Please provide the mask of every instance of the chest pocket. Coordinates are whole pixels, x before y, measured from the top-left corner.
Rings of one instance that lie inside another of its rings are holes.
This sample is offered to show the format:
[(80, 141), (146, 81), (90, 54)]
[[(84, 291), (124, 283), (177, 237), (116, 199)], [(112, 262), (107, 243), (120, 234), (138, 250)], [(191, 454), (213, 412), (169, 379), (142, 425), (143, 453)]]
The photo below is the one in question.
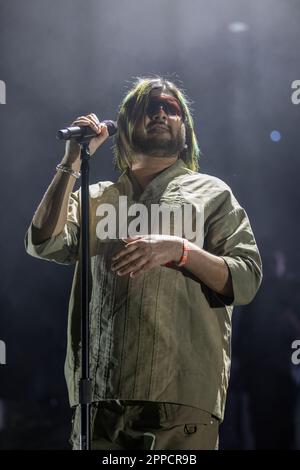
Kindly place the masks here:
[(173, 218), (172, 235), (182, 236), (202, 248), (204, 243), (204, 206), (201, 199), (194, 194), (184, 190), (179, 186), (174, 186), (168, 191), (164, 193), (160, 199), (160, 204), (168, 206), (170, 210), (173, 210), (174, 214)]

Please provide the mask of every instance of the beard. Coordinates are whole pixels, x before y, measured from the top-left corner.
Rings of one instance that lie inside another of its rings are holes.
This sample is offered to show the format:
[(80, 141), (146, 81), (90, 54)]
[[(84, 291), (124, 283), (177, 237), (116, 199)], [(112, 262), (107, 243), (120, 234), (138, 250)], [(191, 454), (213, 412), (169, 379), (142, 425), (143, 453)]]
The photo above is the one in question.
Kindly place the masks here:
[(185, 147), (185, 133), (181, 131), (178, 131), (177, 135), (173, 137), (170, 133), (168, 136), (161, 134), (163, 133), (155, 132), (145, 135), (141, 135), (133, 133), (132, 140), (135, 153), (141, 153), (145, 155), (161, 157), (167, 157), (171, 156), (175, 154), (180, 154)]

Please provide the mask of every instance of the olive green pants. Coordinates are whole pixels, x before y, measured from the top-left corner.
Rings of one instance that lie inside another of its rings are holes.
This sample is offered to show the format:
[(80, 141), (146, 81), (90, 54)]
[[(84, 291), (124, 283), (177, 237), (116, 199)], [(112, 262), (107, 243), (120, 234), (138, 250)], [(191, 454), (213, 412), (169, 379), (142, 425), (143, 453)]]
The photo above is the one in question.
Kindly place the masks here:
[[(218, 441), (219, 421), (210, 414), (197, 408), (177, 404), (141, 401), (107, 400), (91, 404), (91, 447), (95, 450), (126, 450), (130, 449), (143, 450), (212, 450), (218, 448)], [(80, 428), (80, 407), (76, 406), (70, 441), (75, 451), (80, 448), (79, 438)]]

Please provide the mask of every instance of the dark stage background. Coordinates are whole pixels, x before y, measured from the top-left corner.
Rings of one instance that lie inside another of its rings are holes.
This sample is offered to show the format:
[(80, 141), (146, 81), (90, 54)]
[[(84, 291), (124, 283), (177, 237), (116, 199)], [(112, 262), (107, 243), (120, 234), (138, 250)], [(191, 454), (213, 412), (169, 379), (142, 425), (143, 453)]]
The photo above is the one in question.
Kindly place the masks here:
[[(292, 342), (300, 337), (299, 226), (300, 106), (291, 101), (293, 81), (300, 80), (300, 0), (151, 0), (117, 0), (107, 1), (49, 0), (0, 0), (0, 78), (6, 85), (6, 104), (0, 104), (1, 166), (1, 296), (0, 339), (6, 347), (6, 364), (0, 364), (0, 449), (67, 449), (71, 414), (68, 405), (63, 370), (66, 342), (67, 306), (73, 268), (33, 259), (25, 253), (23, 239), (33, 214), (64, 152), (63, 145), (55, 139), (56, 131), (80, 115), (95, 111), (101, 119), (115, 119), (120, 99), (136, 75), (161, 74), (181, 83), (193, 102), (195, 124), (202, 152), (200, 171), (214, 175), (228, 183), (249, 216), (264, 261), (264, 280), (259, 293), (251, 305), (235, 309), (233, 331), (233, 365), (225, 421), (221, 428), (221, 449), (300, 448), (300, 367), (291, 363)], [(111, 144), (109, 140), (91, 162), (91, 182), (117, 178), (112, 162)]]

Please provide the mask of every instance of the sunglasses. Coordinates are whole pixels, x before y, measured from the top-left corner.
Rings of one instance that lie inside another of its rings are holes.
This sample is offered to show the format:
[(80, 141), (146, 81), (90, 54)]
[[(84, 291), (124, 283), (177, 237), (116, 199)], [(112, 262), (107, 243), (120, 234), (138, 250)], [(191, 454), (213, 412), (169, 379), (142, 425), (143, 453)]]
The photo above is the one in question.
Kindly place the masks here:
[(146, 113), (150, 119), (154, 115), (158, 113), (161, 108), (163, 109), (165, 113), (169, 116), (175, 116), (183, 117), (183, 113), (181, 109), (180, 105), (176, 98), (168, 95), (165, 96), (161, 95), (159, 96), (150, 96), (146, 110)]

